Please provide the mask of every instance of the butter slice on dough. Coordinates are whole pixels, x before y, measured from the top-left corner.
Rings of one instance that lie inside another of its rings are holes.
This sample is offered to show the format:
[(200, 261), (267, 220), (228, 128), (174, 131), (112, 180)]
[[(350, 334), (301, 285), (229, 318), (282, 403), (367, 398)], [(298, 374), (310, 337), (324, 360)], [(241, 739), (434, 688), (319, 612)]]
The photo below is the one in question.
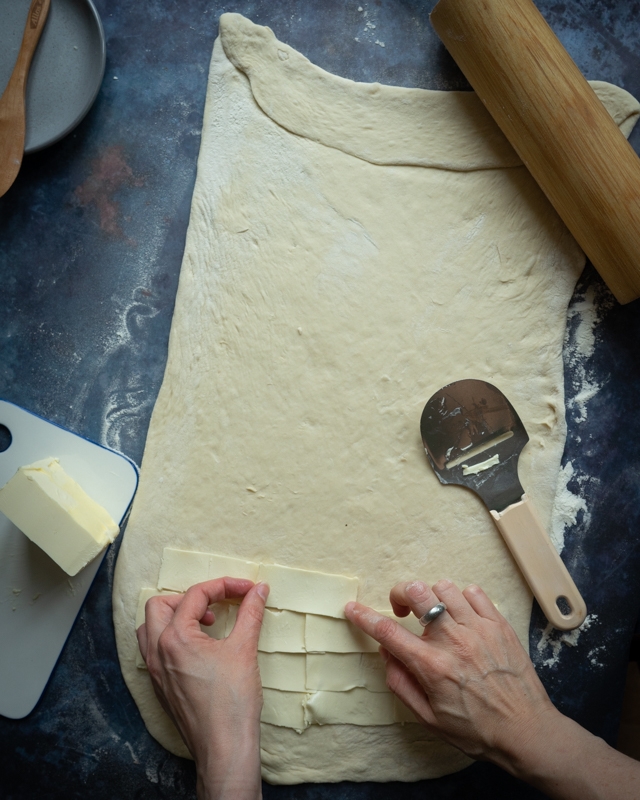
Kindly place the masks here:
[(305, 646), (308, 653), (342, 653), (377, 652), (378, 643), (359, 629), (352, 625), (349, 621), (309, 614), (306, 618), (305, 639)]
[(268, 653), (258, 652), (258, 662), (263, 688), (277, 689), (284, 693), (289, 692), (306, 692), (306, 658), (305, 654), (289, 653)]
[(328, 725), (339, 724), (346, 724), (360, 726), (378, 726), (394, 724), (397, 720), (397, 715), (394, 695), (387, 693), (370, 692), (363, 688), (355, 688), (346, 692), (336, 692), (322, 691), (312, 694), (305, 703), (305, 719), (308, 724)]
[(267, 608), (265, 611), (257, 650), (268, 653), (305, 653), (305, 627), (306, 615), (295, 612), (283, 610), (276, 610)]
[(226, 556), (200, 552), (188, 551), (166, 547), (163, 552), (163, 556), (158, 581), (158, 588), (184, 592), (194, 585), (215, 578), (228, 576), (247, 579), (255, 581), (257, 576), (258, 564)]
[(257, 580), (269, 584), (270, 592), (267, 602), (268, 607), (321, 615), (338, 618), (344, 618), (344, 607), (347, 602), (356, 600), (358, 588), (358, 579), (339, 575), (292, 568), (274, 564), (261, 564), (258, 573)]
[(340, 692), (345, 692), (355, 688), (364, 688), (371, 692), (389, 692), (386, 683), (386, 672), (384, 663), (378, 653), (321, 653), (307, 655), (306, 670), (306, 690), (313, 692), (323, 691)]
[(281, 727), (292, 728), (300, 733), (304, 730), (307, 725), (305, 721), (305, 703), (307, 695), (303, 693), (285, 692), (267, 688), (263, 688), (263, 707), (261, 717), (262, 722)]
[[(314, 615), (307, 615), (305, 633), (305, 647), (307, 652), (312, 653), (378, 653), (379, 643), (348, 621)], [(396, 617), (391, 609), (377, 612), (393, 619), (408, 630), (417, 635), (421, 635), (423, 630), (417, 618), (412, 614), (404, 618)]]
[[(266, 608), (264, 614), (258, 646), (258, 650), (267, 653), (305, 653), (305, 615), (294, 612), (282, 610), (275, 610)], [(239, 606), (230, 604), (224, 636), (229, 636), (235, 624)]]
[(206, 581), (208, 577), (208, 566), (209, 554), (170, 548), (164, 548), (161, 567), (158, 579), (158, 589), (169, 589), (181, 592), (187, 591), (192, 585)]

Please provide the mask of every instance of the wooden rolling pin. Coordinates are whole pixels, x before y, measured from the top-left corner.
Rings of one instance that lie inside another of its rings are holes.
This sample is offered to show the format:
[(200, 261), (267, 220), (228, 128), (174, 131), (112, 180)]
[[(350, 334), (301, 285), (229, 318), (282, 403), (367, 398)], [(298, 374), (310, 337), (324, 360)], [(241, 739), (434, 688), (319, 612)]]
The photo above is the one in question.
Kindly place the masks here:
[(640, 160), (554, 33), (530, 0), (440, 0), (430, 16), (434, 29), (543, 191), (620, 303), (628, 303), (640, 296)]

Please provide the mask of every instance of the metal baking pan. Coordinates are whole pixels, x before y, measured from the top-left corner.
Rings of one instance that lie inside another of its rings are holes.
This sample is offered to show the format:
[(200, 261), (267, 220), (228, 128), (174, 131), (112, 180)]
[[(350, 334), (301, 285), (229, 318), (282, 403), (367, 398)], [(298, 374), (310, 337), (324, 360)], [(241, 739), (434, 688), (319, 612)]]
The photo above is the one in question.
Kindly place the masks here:
[[(106, 57), (105, 38), (100, 18), (91, 0), (53, 0), (45, 27), (33, 60), (27, 84), (26, 109), (26, 132), (25, 153), (34, 152), (54, 143), (71, 131), (85, 116), (95, 99), (103, 79)], [(31, 0), (0, 0), (0, 94), (4, 90), (15, 64)]]

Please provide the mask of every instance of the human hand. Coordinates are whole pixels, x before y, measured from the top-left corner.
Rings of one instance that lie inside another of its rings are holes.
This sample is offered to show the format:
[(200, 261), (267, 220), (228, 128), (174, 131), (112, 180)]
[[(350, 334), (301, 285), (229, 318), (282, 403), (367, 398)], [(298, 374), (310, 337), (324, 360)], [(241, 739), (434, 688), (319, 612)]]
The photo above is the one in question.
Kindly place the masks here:
[[(262, 690), (257, 658), (257, 646), (269, 587), (265, 584), (254, 585), (250, 580), (221, 578), (192, 586), (183, 596), (163, 595), (150, 598), (145, 607), (145, 623), (136, 630), (140, 649), (147, 666), (156, 696), (178, 729), (196, 763), (198, 775), (198, 798), (215, 798), (254, 799), (261, 797), (260, 758), (259, 745)], [(244, 597), (240, 606), (233, 631), (226, 639), (215, 640), (200, 630), (200, 623), (211, 626), (215, 618), (208, 606), (221, 600)]]
[(482, 590), (476, 586), (469, 586), (462, 593), (451, 581), (440, 581), (431, 589), (424, 583), (416, 581), (395, 585), (390, 594), (394, 614), (403, 617), (413, 612), (418, 618), (439, 602), (445, 602), (447, 610), (424, 629), (422, 638), (412, 634), (396, 622), (358, 603), (349, 603), (345, 610), (347, 618), (381, 644), (380, 652), (386, 663), (388, 686), (428, 729), (473, 758), (490, 760), (510, 769), (534, 737), (540, 737), (552, 718), (563, 717), (552, 704), (515, 632)]

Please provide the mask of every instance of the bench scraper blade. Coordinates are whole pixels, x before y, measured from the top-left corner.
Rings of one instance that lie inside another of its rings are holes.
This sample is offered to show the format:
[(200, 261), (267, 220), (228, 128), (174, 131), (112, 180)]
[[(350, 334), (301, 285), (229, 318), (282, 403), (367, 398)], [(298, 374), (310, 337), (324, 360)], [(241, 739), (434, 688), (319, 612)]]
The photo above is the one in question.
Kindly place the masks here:
[(518, 477), (517, 466), (519, 455), (529, 438), (523, 425), (514, 408), (498, 389), (485, 381), (466, 379), (449, 384), (434, 394), (426, 404), (420, 422), (421, 435), (427, 455), (438, 477), (443, 484), (456, 484), (466, 486), (478, 494), (489, 508), (498, 512), (519, 501), (524, 493)]
[(528, 439), (525, 428), (512, 405), (496, 387), (484, 381), (468, 379), (449, 384), (434, 394), (426, 404), (420, 423), (422, 439), (429, 460), (441, 483), (466, 486), (478, 494), (487, 506), (494, 521), (549, 622), (558, 629), (568, 630), (578, 627), (586, 618), (586, 606), (572, 578), (554, 547), (529, 498), (525, 494), (518, 477), (518, 458)]

